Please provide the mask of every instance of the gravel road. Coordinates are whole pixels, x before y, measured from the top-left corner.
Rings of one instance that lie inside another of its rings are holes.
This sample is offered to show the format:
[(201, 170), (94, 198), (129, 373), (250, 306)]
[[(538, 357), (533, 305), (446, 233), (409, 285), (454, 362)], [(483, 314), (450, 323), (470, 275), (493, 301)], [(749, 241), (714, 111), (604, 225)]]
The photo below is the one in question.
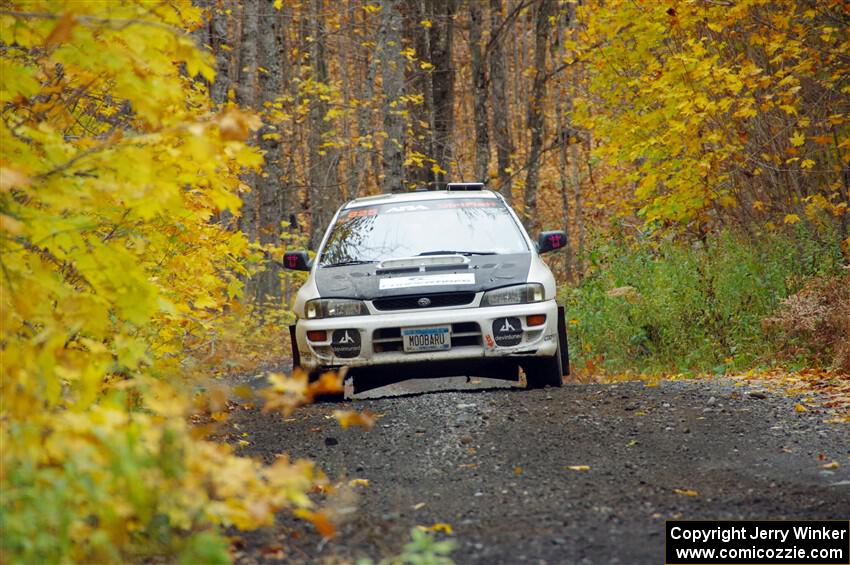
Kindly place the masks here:
[[(230, 423), (251, 442), (238, 452), (271, 461), (279, 452), (313, 459), (334, 479), (368, 478), (369, 486), (355, 486), (331, 505), (357, 507), (341, 525), (336, 539), (325, 544), (309, 525), (284, 516), (279, 526), (242, 534), (236, 555), (239, 563), (280, 562), (272, 548), (282, 546), (286, 562), (339, 562), (366, 556), (376, 560), (399, 552), (414, 525), (451, 524), (458, 547), (452, 555), (457, 563), (663, 563), (664, 519), (850, 519), (850, 426), (824, 423), (818, 411), (795, 412), (795, 399), (760, 392), (725, 381), (679, 381), (648, 388), (643, 383), (579, 384), (544, 390), (499, 389), (443, 392), (312, 405), (299, 410), (291, 421), (253, 409), (236, 409)], [(382, 415), (372, 431), (342, 430), (329, 415), (339, 408), (365, 410)], [(822, 467), (833, 460), (840, 464), (836, 470)]]

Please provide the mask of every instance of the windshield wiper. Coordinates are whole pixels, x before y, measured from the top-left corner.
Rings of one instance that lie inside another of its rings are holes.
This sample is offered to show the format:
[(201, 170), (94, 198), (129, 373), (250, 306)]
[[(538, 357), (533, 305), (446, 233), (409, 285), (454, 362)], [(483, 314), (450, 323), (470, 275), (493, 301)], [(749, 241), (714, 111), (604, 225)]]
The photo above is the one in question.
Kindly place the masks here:
[(497, 253), (494, 251), (466, 251), (444, 250), (437, 251), (431, 251), (425, 252), (418, 254), (418, 256), (441, 255), (462, 255), (466, 256), (475, 255), (494, 255)]
[(330, 264), (322, 265), (323, 268), (328, 267), (334, 267), (347, 266), (367, 264), (371, 264), (377, 261), (365, 260), (350, 260), (348, 261), (343, 261), (335, 263)]

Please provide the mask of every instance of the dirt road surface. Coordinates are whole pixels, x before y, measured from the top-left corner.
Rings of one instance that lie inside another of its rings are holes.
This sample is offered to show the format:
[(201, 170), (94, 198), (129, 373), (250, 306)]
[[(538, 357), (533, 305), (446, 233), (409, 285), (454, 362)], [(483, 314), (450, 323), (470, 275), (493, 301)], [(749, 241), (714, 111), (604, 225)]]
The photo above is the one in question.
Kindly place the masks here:
[[(294, 422), (253, 409), (237, 409), (231, 419), (234, 441), (246, 432), (249, 443), (238, 452), (270, 461), (279, 453), (313, 459), (333, 480), (368, 479), (369, 485), (343, 489), (347, 494), (329, 502), (346, 516), (335, 539), (326, 543), (309, 525), (283, 516), (279, 526), (242, 534), (235, 557), (242, 563), (308, 562), (348, 562), (364, 556), (376, 560), (398, 553), (415, 525), (451, 524), (457, 548), (451, 556), (457, 563), (663, 563), (664, 519), (850, 519), (850, 428), (845, 424), (825, 424), (823, 413), (794, 411), (795, 399), (759, 392), (727, 381), (664, 382), (653, 388), (638, 382), (609, 385), (577, 384), (532, 391), (513, 389), (441, 392), (311, 405), (294, 414)], [(381, 415), (372, 431), (342, 430), (329, 414), (339, 408), (365, 410)], [(435, 387), (419, 384), (408, 389), (414, 391)], [(823, 468), (835, 460), (837, 468)]]

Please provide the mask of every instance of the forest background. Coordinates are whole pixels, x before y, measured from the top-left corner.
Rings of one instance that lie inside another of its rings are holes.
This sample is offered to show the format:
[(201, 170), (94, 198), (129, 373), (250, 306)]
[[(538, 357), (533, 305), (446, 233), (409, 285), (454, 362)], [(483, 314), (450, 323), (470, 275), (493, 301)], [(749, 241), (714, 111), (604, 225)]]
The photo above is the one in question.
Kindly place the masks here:
[[(549, 263), (563, 284), (575, 373), (581, 378), (795, 372), (827, 385), (850, 371), (850, 195), (850, 7), (839, 0), (708, 0), (672, 2), (616, 0), (347, 0), (86, 1), (0, 2), (1, 105), (0, 226), (2, 281), (2, 549), (4, 561), (122, 561), (159, 555), (193, 561), (226, 561), (229, 553), (218, 526), (258, 527), (288, 508), (330, 535), (333, 521), (308, 494), (333, 488), (313, 463), (281, 457), (270, 466), (242, 458), (208, 436), (227, 415), (228, 393), (209, 377), (256, 370), (288, 354), (285, 327), (293, 318), (288, 306), (303, 276), (281, 270), (283, 250), (315, 246), (337, 205), (354, 196), (440, 186), (447, 181), (484, 181), (512, 202), (529, 230), (566, 229), (570, 245)], [(269, 405), (288, 411), (335, 384), (273, 374)], [(345, 426), (358, 419), (342, 412)]]

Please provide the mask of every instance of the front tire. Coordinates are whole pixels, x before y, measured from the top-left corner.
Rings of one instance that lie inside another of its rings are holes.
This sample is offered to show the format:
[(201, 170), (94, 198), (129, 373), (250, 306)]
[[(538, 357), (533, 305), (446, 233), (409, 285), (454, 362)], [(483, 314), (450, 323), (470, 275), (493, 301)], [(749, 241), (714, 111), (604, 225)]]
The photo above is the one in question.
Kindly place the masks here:
[(555, 387), (561, 387), (563, 373), (562, 358), (559, 344), (553, 357), (547, 357), (530, 359), (523, 364), (523, 368), (526, 374), (527, 388), (530, 389), (543, 388), (547, 385)]

